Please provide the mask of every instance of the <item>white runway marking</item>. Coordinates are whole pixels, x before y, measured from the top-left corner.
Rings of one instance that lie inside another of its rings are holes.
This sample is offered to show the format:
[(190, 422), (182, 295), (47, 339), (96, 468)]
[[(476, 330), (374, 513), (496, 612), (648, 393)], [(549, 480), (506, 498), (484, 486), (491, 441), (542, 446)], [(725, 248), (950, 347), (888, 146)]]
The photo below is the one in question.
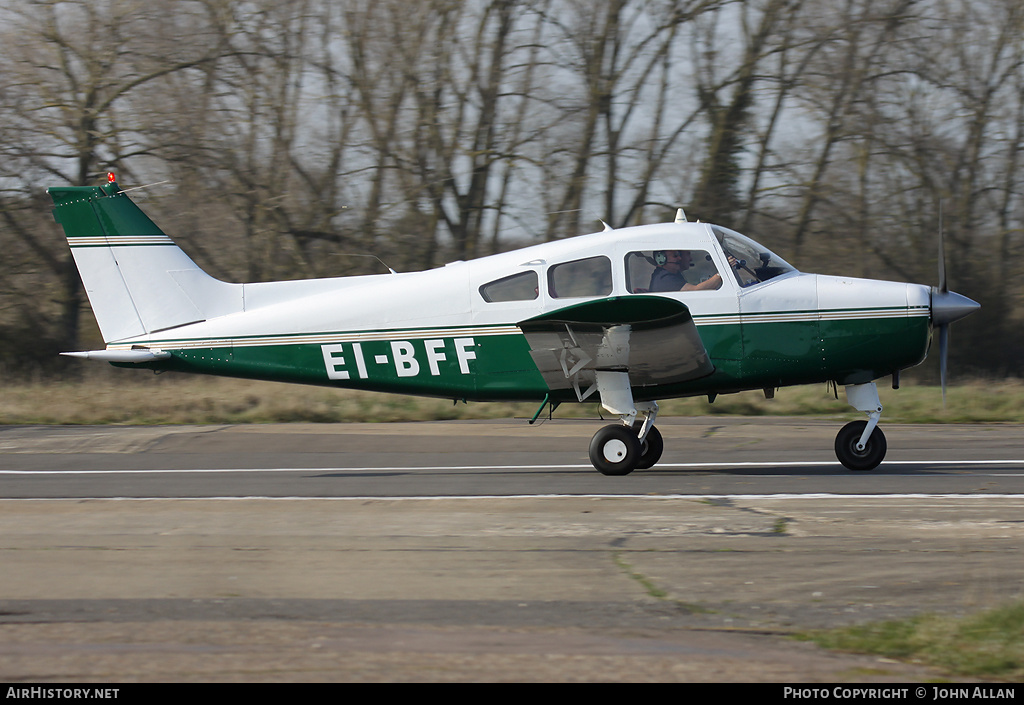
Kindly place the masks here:
[[(225, 473), (332, 473), (384, 471), (452, 471), (475, 470), (540, 470), (563, 469), (593, 469), (591, 464), (551, 464), (547, 465), (477, 465), (455, 466), (382, 466), (348, 467), (268, 468), (151, 469), (65, 470), (0, 470), (0, 475), (64, 475), (143, 474), (202, 474)], [(722, 462), (700, 463), (659, 463), (654, 470), (677, 469), (781, 468), (818, 467), (842, 467), (838, 461), (785, 461), (781, 462)], [(879, 469), (896, 466), (980, 466), (1003, 465), (1024, 466), (1024, 459), (1006, 459), (1002, 460), (895, 460), (884, 463)], [(999, 476), (1019, 476), (1023, 473), (999, 473)], [(870, 472), (857, 474), (869, 477)]]
[(0, 498), (0, 502), (27, 502), (144, 501), (154, 502), (167, 501), (338, 501), (376, 501), (510, 500), (563, 499), (632, 499), (655, 500), (809, 500), (905, 500), (909, 499), (976, 500), (1003, 499), (1024, 500), (1024, 494), (932, 494), (924, 493), (884, 494), (780, 493), (776, 494), (532, 494), (506, 495), (421, 495), (399, 496), (374, 495), (356, 496), (232, 496), (130, 497)]

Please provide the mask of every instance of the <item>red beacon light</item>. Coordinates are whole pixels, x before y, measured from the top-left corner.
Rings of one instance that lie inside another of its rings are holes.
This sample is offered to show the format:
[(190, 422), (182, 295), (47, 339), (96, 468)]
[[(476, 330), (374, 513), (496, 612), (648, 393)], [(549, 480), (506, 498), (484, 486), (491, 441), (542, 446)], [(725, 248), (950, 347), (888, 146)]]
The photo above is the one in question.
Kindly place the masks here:
[(114, 172), (107, 172), (107, 179), (108, 183), (115, 183), (116, 181), (116, 176)]

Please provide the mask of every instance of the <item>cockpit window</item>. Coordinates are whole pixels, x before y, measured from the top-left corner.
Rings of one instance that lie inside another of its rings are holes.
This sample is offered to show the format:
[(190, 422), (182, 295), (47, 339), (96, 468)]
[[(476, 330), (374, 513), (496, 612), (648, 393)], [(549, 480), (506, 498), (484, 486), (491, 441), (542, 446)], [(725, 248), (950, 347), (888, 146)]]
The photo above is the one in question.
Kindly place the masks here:
[(564, 298), (608, 296), (612, 290), (611, 260), (603, 255), (564, 263), (552, 266), (548, 272), (549, 294), (555, 298)]
[(628, 292), (635, 293), (716, 290), (722, 286), (722, 279), (710, 254), (704, 250), (657, 250), (629, 252), (625, 259)]
[(538, 298), (539, 279), (536, 271), (530, 270), (496, 280), (483, 285), (479, 290), (482, 297), (486, 302), (528, 301)]
[(735, 260), (735, 264), (731, 267), (739, 284), (744, 288), (797, 270), (784, 260), (754, 241), (736, 232), (720, 226), (710, 226), (731, 263)]

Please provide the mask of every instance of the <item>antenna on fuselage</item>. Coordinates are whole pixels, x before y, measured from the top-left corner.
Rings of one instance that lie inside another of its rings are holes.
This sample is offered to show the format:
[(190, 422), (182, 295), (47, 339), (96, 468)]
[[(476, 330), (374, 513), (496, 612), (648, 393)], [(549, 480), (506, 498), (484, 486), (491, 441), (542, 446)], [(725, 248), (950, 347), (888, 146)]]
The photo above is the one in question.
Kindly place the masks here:
[(397, 274), (397, 272), (384, 262), (382, 259), (375, 255), (371, 254), (349, 253), (335, 253), (339, 256), (358, 257), (367, 257), (372, 258), (388, 269), (390, 274)]
[(111, 193), (125, 193), (150, 187), (170, 183), (170, 180), (165, 180), (142, 185), (126, 189), (121, 189), (117, 184), (117, 177), (115, 172), (109, 171), (106, 174), (106, 180), (108, 185), (113, 184), (114, 191), (112, 192), (108, 191), (108, 196)]
[(120, 193), (125, 193), (150, 187), (165, 184), (170, 183), (170, 180), (163, 180), (163, 181), (147, 184), (126, 189), (120, 189)]
[(678, 208), (676, 214), (674, 222), (675, 224), (679, 224), (686, 223), (687, 219), (683, 208)]
[(606, 232), (611, 231), (614, 229), (608, 223), (603, 220), (599, 219), (599, 222), (601, 222), (603, 226), (603, 228), (602, 232)]

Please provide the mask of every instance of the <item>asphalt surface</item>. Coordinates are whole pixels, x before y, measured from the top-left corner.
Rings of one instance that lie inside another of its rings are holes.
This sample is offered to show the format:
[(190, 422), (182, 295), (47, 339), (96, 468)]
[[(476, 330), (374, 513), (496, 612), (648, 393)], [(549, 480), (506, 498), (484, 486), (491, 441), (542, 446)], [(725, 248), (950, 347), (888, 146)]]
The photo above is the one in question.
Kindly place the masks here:
[(0, 677), (8, 682), (251, 681), (618, 681), (921, 682), (941, 675), (920, 666), (823, 651), (788, 636), (798, 631), (937, 611), (959, 615), (1020, 597), (1024, 574), (1024, 468), (1022, 434), (1017, 426), (884, 426), (890, 449), (886, 464), (871, 473), (850, 473), (837, 464), (830, 447), (839, 422), (796, 419), (744, 420), (709, 418), (659, 420), (667, 451), (657, 468), (618, 478), (601, 477), (586, 461), (587, 442), (600, 423), (561, 420), (531, 427), (524, 422), (183, 427), (4, 427), (0, 434)]

